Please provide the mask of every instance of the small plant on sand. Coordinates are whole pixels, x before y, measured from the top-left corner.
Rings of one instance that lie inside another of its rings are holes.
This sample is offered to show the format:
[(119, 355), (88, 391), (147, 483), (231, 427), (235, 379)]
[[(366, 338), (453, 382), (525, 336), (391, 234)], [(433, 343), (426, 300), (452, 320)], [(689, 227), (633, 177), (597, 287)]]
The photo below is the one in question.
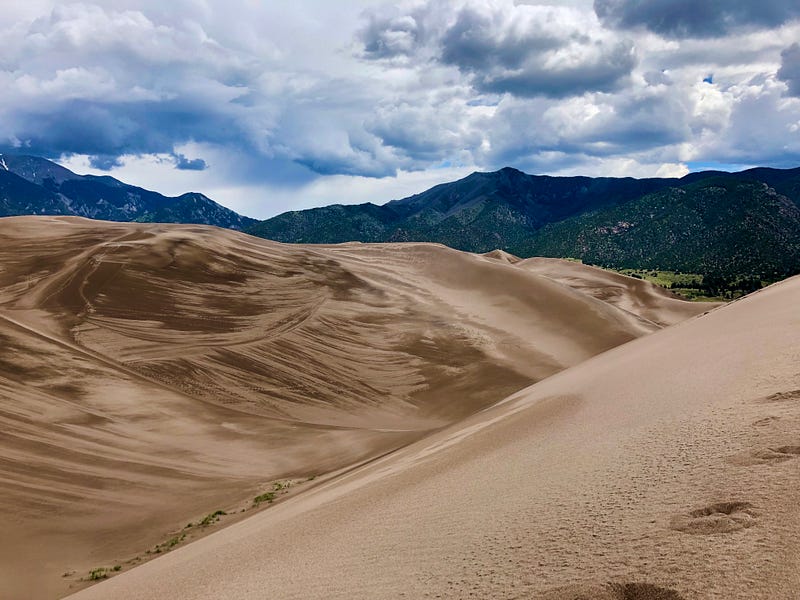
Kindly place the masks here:
[(253, 505), (257, 506), (263, 502), (273, 503), (275, 496), (275, 492), (267, 492), (262, 494), (255, 497), (253, 501)]
[(119, 572), (122, 568), (122, 566), (120, 565), (115, 565), (112, 570), (115, 572)]
[[(180, 535), (177, 535), (162, 543), (155, 546), (153, 551), (158, 554), (171, 549), (177, 545), (181, 542), (186, 538), (186, 534), (184, 533)], [(150, 550), (147, 550), (147, 554), (151, 552)], [(118, 570), (116, 566), (114, 570)]]
[(222, 510), (217, 510), (207, 515), (200, 521), (198, 525), (202, 527), (206, 527), (209, 525), (219, 521), (220, 519), (219, 517), (228, 514)]
[(102, 567), (100, 568), (96, 568), (90, 571), (88, 578), (89, 581), (96, 581), (108, 578), (107, 569)]

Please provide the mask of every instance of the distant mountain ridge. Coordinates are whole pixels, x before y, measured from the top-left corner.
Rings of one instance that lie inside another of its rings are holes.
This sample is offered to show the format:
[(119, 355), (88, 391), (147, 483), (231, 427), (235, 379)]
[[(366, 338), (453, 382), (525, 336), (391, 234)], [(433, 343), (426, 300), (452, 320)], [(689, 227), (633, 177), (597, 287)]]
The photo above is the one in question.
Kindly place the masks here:
[(286, 213), (261, 222), (248, 229), (249, 233), (279, 241), (315, 243), (406, 241), (437, 241), (458, 249), (484, 253), (496, 248), (512, 251), (526, 242), (532, 232), (551, 222), (607, 206), (611, 206), (669, 186), (671, 180), (660, 179), (604, 178), (535, 176), (507, 167), (496, 172), (487, 173), (477, 172), (455, 182), (438, 185), (424, 192), (380, 206), (372, 204), (338, 205)]
[(200, 193), (189, 193), (173, 198), (124, 183), (108, 176), (79, 175), (51, 161), (33, 156), (0, 154), (0, 216), (27, 215), (70, 215), (114, 221), (198, 223), (239, 230), (276, 241), (294, 243), (390, 242), (405, 241), (437, 242), (461, 250), (480, 253), (501, 249), (521, 257), (540, 256), (577, 258), (591, 264), (615, 268), (659, 269), (774, 280), (800, 272), (800, 169), (755, 168), (737, 173), (714, 171), (692, 173), (682, 178), (625, 178), (559, 177), (530, 175), (509, 167), (493, 172), (476, 172), (466, 177), (387, 204), (335, 205), (285, 213), (260, 222), (227, 209)]
[(574, 256), (589, 263), (620, 268), (661, 269), (733, 277), (741, 275), (777, 280), (800, 272), (800, 209), (796, 203), (761, 181), (717, 176), (657, 192), (607, 210), (581, 215), (545, 226), (530, 238), (523, 254), (550, 256)]
[(560, 177), (528, 175), (511, 167), (488, 173), (477, 172), (455, 182), (438, 185), (422, 193), (385, 204), (337, 205), (285, 213), (247, 228), (247, 233), (284, 242), (313, 243), (412, 241), (439, 242), (461, 250), (482, 253), (498, 248), (523, 257), (534, 255), (577, 258), (605, 266), (681, 270), (728, 275), (783, 276), (800, 272), (800, 169), (757, 168), (737, 173), (711, 171), (691, 174), (679, 179)]
[(210, 225), (239, 230), (256, 223), (255, 219), (245, 217), (217, 203), (200, 193), (188, 193), (173, 198), (138, 187), (126, 184), (110, 176), (79, 175), (49, 160), (35, 156), (0, 154), (0, 216), (33, 215), (70, 215), (114, 221), (193, 223)]

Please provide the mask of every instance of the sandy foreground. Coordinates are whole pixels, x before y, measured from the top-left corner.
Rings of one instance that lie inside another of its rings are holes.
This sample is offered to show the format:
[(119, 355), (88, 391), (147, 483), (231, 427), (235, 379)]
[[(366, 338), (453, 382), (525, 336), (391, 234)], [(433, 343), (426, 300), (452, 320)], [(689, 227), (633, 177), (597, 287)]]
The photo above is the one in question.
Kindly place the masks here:
[[(10, 522), (0, 552), (0, 581), (9, 598), (61, 598), (92, 566), (123, 563), (120, 575), (77, 593), (76, 598), (448, 597), (537, 598), (791, 598), (800, 583), (796, 535), (800, 440), (800, 279), (795, 278), (704, 315), (689, 318), (712, 307), (681, 302), (668, 294), (641, 288), (640, 281), (552, 263), (546, 275), (502, 252), (480, 257), (429, 244), (286, 246), (212, 228), (99, 223), (69, 218), (0, 219), (0, 330), (5, 342), (0, 361), (0, 503)], [(248, 509), (205, 533), (211, 534), (141, 565), (124, 561), (216, 507)], [(297, 478), (297, 491), (265, 510), (252, 510), (247, 502), (280, 478)]]
[[(168, 551), (256, 512), (251, 500), (287, 480), (296, 484), (282, 501), (323, 484), (327, 476), (407, 445), (498, 402), (510, 394), (602, 352), (661, 328), (655, 321), (516, 266), (505, 257), (477, 256), (430, 244), (286, 246), (211, 227), (93, 222), (75, 218), (24, 217), (0, 219), (0, 504), (4, 517), (0, 562), (1, 598), (58, 598), (85, 585), (90, 570), (118, 565), (123, 573), (162, 550), (166, 541), (179, 539)], [(230, 513), (208, 527), (184, 529), (217, 509)]]
[(795, 598), (800, 585), (798, 501), (800, 470), (800, 278), (794, 278), (695, 319), (616, 348), (510, 396), (503, 402), (326, 485), (77, 595), (77, 599), (235, 598), (425, 597), (534, 598)]

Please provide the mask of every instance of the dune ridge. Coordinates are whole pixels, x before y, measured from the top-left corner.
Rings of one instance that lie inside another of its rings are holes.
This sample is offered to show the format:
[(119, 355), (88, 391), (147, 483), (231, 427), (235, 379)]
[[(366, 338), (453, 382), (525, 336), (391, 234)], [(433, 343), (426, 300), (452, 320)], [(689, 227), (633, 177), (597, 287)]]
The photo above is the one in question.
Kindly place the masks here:
[(0, 391), (0, 507), (9, 518), (0, 559), (0, 576), (15, 597), (59, 597), (95, 566), (122, 561), (163, 540), (176, 526), (221, 507), (241, 506), (275, 480), (328, 473), (378, 457), (489, 407), (510, 393), (612, 348), (658, 329), (658, 325), (553, 280), (500, 261), (431, 244), (296, 246), (279, 244), (212, 227), (97, 222), (71, 217), (19, 217), (0, 219)]
[(673, 325), (703, 313), (717, 307), (721, 303), (709, 302), (686, 302), (671, 292), (644, 280), (573, 261), (553, 258), (537, 257), (518, 261), (519, 267), (559, 282), (661, 326)]

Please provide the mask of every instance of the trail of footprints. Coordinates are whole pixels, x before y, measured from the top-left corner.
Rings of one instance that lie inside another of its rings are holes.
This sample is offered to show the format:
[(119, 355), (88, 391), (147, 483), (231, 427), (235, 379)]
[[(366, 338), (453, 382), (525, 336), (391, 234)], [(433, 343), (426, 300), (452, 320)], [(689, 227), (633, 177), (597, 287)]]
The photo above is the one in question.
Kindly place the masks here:
[[(671, 528), (688, 534), (703, 535), (729, 533), (750, 527), (756, 523), (759, 514), (752, 504), (742, 501), (729, 501), (716, 503), (675, 516), (670, 521)], [(743, 466), (750, 466), (760, 464), (780, 463), (800, 456), (800, 445), (782, 445), (784, 446), (762, 448), (743, 455), (733, 457), (730, 461)], [(758, 403), (768, 403), (800, 401), (800, 389), (773, 394), (757, 400)], [(780, 418), (775, 416), (769, 416), (755, 421), (754, 426), (764, 428), (774, 425)]]
[[(731, 533), (751, 527), (757, 522), (759, 513), (751, 503), (744, 501), (726, 501), (712, 504), (673, 516), (670, 522), (670, 528), (680, 532), (693, 535), (710, 535)], [(569, 586), (552, 590), (543, 596), (543, 600), (684, 600), (684, 597), (674, 590), (647, 583), (633, 582), (611, 582), (603, 584)], [(785, 445), (774, 447), (766, 447), (732, 459), (734, 463), (744, 466), (779, 463), (800, 457), (800, 445)], [(759, 403), (773, 403), (800, 402), (800, 389), (775, 393), (755, 401)], [(776, 416), (767, 416), (756, 421), (753, 425), (763, 429), (773, 425), (781, 418)]]
[[(760, 448), (746, 454), (732, 457), (730, 461), (745, 466), (778, 463), (787, 461), (800, 456), (800, 445), (783, 445), (779, 446)], [(761, 404), (790, 403), (794, 401), (800, 401), (800, 389), (780, 392), (767, 396), (756, 401)], [(773, 415), (758, 419), (753, 425), (759, 428), (765, 429), (776, 424), (780, 417)]]

